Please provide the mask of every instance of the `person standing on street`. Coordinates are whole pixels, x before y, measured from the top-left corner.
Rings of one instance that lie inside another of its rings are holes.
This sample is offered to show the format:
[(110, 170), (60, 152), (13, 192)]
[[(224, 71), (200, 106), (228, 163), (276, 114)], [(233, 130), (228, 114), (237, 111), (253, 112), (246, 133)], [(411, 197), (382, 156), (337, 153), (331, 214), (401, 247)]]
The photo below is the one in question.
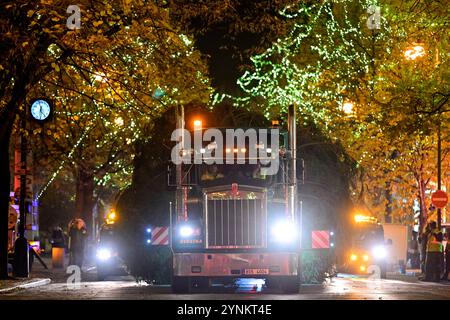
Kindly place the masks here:
[(420, 268), (420, 262), (419, 245), (417, 239), (417, 234), (416, 232), (412, 232), (411, 239), (408, 243), (408, 257), (407, 261), (409, 261), (412, 269), (416, 269)]
[(443, 251), (442, 238), (442, 233), (437, 229), (437, 225), (435, 221), (431, 221), (430, 224), (428, 236), (426, 257), (425, 276), (425, 281), (440, 282), (442, 255)]
[(449, 281), (448, 278), (450, 271), (450, 246), (448, 233), (445, 234), (445, 235), (447, 243), (446, 242), (445, 253), (445, 272), (443, 276), (442, 280), (445, 280)]
[(69, 226), (69, 254), (70, 252), (69, 261), (69, 265), (77, 265), (81, 270), (83, 265), (85, 244), (87, 236), (87, 232), (85, 224), (82, 219), (73, 219)]
[(427, 224), (424, 231), (418, 236), (419, 249), (420, 259), (420, 263), (421, 275), (419, 278), (420, 280), (424, 280), (426, 275), (425, 267), (426, 265), (426, 255), (428, 239), (430, 232), (430, 226), (431, 225)]

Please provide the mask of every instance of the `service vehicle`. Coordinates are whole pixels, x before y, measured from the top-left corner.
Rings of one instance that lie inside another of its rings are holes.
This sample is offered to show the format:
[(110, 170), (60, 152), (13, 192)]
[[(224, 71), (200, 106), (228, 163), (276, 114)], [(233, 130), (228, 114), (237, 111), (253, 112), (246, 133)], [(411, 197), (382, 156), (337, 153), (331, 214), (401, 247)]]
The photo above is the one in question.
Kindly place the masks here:
[(383, 226), (378, 222), (376, 218), (360, 214), (356, 214), (354, 217), (354, 222), (351, 228), (351, 240), (350, 245), (347, 251), (347, 256), (344, 260), (344, 270), (353, 274), (360, 274), (367, 275), (374, 274), (375, 276), (379, 275), (382, 279), (386, 277), (387, 260), (389, 256), (389, 245), (385, 242)]
[[(226, 146), (221, 147), (216, 140), (203, 142), (191, 148), (180, 138), (181, 148), (180, 153), (189, 159), (190, 163), (174, 164), (169, 170), (169, 181), (175, 180), (176, 192), (176, 202), (171, 215), (171, 246), (173, 253), (173, 276), (172, 287), (175, 292), (188, 292), (195, 288), (209, 288), (214, 282), (232, 283), (241, 278), (263, 279), (266, 286), (279, 288), (285, 292), (299, 292), (299, 280), (300, 220), (297, 208), (296, 143), (295, 107), (290, 105), (286, 131), (275, 125), (267, 128), (246, 128), (241, 130), (255, 129), (258, 139), (243, 139), (242, 145)], [(200, 154), (205, 155), (209, 150), (211, 155), (217, 155), (218, 148), (222, 148), (223, 163), (212, 162), (206, 156), (196, 163), (194, 158)], [(188, 132), (194, 142), (196, 134), (203, 134), (207, 130), (201, 120), (194, 120), (194, 129)], [(184, 109), (180, 106), (177, 110), (177, 129), (185, 129)], [(277, 174), (267, 174), (269, 166), (278, 159)], [(225, 163), (225, 157), (234, 154), (234, 163)], [(255, 162), (252, 156), (252, 149), (260, 155)], [(217, 129), (225, 135), (228, 128)], [(210, 129), (215, 124), (209, 124)]]
[(96, 257), (97, 278), (100, 282), (111, 276), (126, 275), (124, 263), (120, 256), (120, 247), (118, 237), (116, 231), (116, 225), (114, 221), (116, 213), (112, 210), (108, 215), (105, 223), (100, 228), (97, 242)]
[(406, 225), (402, 224), (388, 223), (384, 223), (383, 226), (384, 232), (384, 236), (386, 243), (390, 243), (388, 247), (389, 254), (386, 260), (387, 266), (387, 270), (398, 270), (405, 274), (406, 271), (408, 247), (408, 242), (411, 237), (412, 232), (411, 228)]

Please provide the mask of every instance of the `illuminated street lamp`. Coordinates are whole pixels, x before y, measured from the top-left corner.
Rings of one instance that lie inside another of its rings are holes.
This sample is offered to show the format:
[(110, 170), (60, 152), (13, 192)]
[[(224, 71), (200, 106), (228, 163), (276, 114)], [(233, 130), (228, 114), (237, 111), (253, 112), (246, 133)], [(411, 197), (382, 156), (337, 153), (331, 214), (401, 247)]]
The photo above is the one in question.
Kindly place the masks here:
[(424, 57), (426, 53), (425, 50), (425, 48), (420, 44), (412, 44), (414, 45), (410, 47), (405, 50), (404, 55), (407, 60), (415, 60), (418, 58)]
[(348, 115), (352, 114), (353, 112), (354, 107), (354, 103), (350, 101), (346, 101), (346, 103), (345, 101), (342, 107), (343, 112)]
[(113, 224), (115, 223), (117, 219), (117, 215), (115, 210), (113, 209), (111, 209), (111, 210), (108, 214), (106, 218), (106, 224)]
[(195, 119), (193, 123), (194, 125), (194, 129), (197, 130), (201, 130), (202, 128), (202, 121), (198, 119), (196, 119), (196, 121)]

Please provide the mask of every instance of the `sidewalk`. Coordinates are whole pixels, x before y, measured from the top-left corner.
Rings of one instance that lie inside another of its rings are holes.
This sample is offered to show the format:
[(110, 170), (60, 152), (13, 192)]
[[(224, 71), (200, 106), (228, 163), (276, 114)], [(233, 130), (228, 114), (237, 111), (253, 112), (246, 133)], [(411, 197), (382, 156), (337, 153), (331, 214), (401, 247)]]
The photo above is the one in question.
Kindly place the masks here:
[[(35, 259), (31, 270), (29, 274), (29, 278), (11, 278), (7, 280), (0, 280), (0, 300), (2, 293), (6, 293), (17, 290), (26, 289), (32, 288), (49, 284), (54, 283), (65, 282), (67, 278), (66, 268), (60, 268), (56, 269), (52, 267), (52, 261), (50, 255), (42, 255), (41, 258), (49, 269), (45, 269), (37, 259)], [(68, 260), (66, 257), (66, 263)]]
[[(420, 280), (419, 279), (419, 275), (420, 277), (421, 273), (420, 269), (407, 269), (405, 274), (403, 274), (397, 271), (395, 272), (387, 272), (387, 279), (390, 280), (395, 280), (407, 282), (412, 283), (434, 283), (432, 282), (427, 282)], [(448, 281), (443, 280), (439, 283), (445, 285), (450, 285), (450, 281)]]
[(387, 272), (387, 279), (392, 280), (397, 280), (407, 282), (415, 283), (420, 281), (419, 277), (421, 273), (420, 269), (407, 269), (405, 274), (403, 274), (398, 271), (391, 272)]
[[(41, 256), (42, 259), (49, 269), (45, 269), (40, 263), (35, 260), (32, 271), (30, 274), (31, 276), (41, 278), (50, 278), (53, 283), (62, 283), (66, 282), (70, 274), (67, 273), (67, 268), (69, 260), (69, 257), (66, 253), (64, 261), (64, 268), (53, 268), (52, 264), (52, 260), (49, 255), (45, 255)], [(92, 263), (91, 259), (88, 257), (83, 267), (82, 276), (82, 281), (96, 281), (97, 277), (95, 269), (95, 264)]]
[(48, 278), (12, 278), (14, 279), (4, 280), (0, 280), (0, 296), (1, 298), (1, 294), (6, 293), (17, 290), (23, 289), (27, 289), (45, 285), (49, 284), (52, 280)]

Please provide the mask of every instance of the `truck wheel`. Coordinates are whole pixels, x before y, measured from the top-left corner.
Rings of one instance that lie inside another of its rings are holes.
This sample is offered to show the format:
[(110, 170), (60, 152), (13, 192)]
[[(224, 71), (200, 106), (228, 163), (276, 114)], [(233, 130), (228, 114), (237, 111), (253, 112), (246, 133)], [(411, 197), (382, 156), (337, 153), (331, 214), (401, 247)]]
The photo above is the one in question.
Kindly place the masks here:
[(190, 285), (190, 281), (189, 277), (175, 276), (172, 279), (172, 289), (173, 293), (181, 294), (185, 293), (189, 293)]
[(280, 286), (283, 293), (290, 294), (295, 294), (299, 293), (299, 288), (300, 284), (299, 277), (295, 276), (292, 276), (288, 277), (283, 277), (280, 281)]
[(210, 285), (209, 278), (207, 277), (192, 277), (191, 279), (190, 277), (190, 282), (189, 284), (190, 288), (200, 290), (208, 290)]

